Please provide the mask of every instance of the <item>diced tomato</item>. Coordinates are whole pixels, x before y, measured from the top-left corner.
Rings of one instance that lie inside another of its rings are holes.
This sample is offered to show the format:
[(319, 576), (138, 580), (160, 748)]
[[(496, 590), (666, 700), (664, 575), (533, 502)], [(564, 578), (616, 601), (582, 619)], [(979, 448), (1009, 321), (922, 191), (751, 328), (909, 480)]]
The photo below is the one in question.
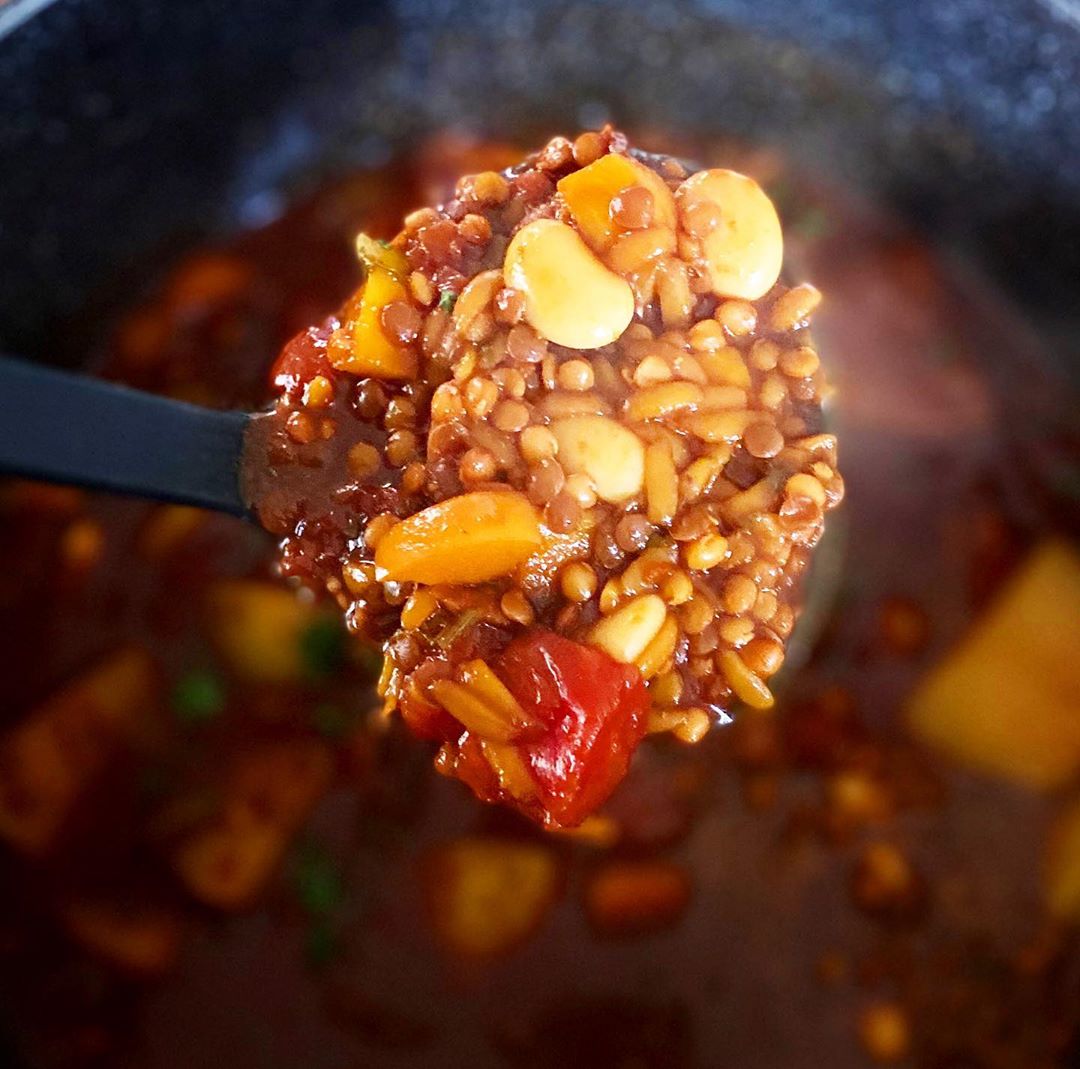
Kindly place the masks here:
[(271, 381), (276, 390), (287, 395), (294, 394), (319, 374), (333, 379), (335, 373), (327, 357), (327, 347), (330, 336), (339, 326), (338, 320), (331, 316), (320, 325), (310, 327), (287, 342), (271, 369)]
[(628, 770), (630, 760), (644, 733), (648, 700), (640, 673), (634, 667), (620, 664), (604, 653), (547, 631), (535, 631), (518, 638), (504, 651), (497, 672), (524, 709), (546, 727), (538, 737), (520, 742), (520, 751), (536, 783), (538, 815), (546, 825), (576, 826), (607, 799)]

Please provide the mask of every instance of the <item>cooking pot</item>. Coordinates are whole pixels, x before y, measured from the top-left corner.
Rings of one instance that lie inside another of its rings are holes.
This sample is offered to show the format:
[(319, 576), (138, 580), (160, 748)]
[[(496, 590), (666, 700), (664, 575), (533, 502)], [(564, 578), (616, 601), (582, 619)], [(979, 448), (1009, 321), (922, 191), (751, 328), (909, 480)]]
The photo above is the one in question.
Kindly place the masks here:
[[(1062, 383), (1050, 405), (1047, 391), (1001, 390), (997, 400), (1031, 472), (1051, 483), (1042, 461), (1074, 414), (1067, 389), (1080, 378), (1080, 10), (1075, 0), (906, 0), (648, 0), (640, 3), (549, 0), (306, 0), (190, 0), (182, 4), (146, 0), (120, 7), (97, 0), (8, 0), (0, 14), (0, 350), (76, 366), (88, 350), (86, 326), (131, 301), (145, 283), (146, 266), (202, 240), (261, 224), (325, 179), (390, 159), (429, 132), (448, 126), (530, 142), (609, 119), (630, 129), (660, 129), (699, 139), (728, 135), (781, 148), (803, 170), (841, 184), (930, 238), (947, 258), (986, 279), (1028, 325), (1041, 379)], [(988, 372), (997, 383), (1010, 383), (1018, 367), (988, 350)], [(426, 1055), (386, 1054), (387, 1064), (427, 1064)], [(775, 1051), (738, 1064), (776, 1066)], [(698, 1046), (700, 1065), (723, 1063), (722, 1049), (712, 1058)], [(253, 1064), (277, 1064), (272, 1057), (245, 1052)]]

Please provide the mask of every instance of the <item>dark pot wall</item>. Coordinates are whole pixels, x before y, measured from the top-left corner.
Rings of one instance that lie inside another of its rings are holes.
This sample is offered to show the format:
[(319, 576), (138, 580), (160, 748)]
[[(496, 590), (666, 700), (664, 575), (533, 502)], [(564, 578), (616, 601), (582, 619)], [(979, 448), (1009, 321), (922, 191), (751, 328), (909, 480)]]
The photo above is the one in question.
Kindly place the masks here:
[(890, 199), (917, 223), (965, 247), (1041, 315), (1064, 363), (1079, 363), (1068, 311), (1075, 304), (1080, 224), (1080, 25), (1067, 0), (887, 4), (868, 0), (728, 0), (640, 3), (591, 3), (423, 0), (362, 4), (345, 0), (248, 0), (112, 5), (96, 0), (15, 0), (0, 15), (0, 158), (3, 162), (0, 233), (0, 345), (43, 356), (58, 323), (96, 296), (118, 293), (147, 254), (200, 232), (241, 223), (256, 194), (387, 152), (419, 130), (460, 119), (496, 131), (566, 127), (609, 115), (628, 125), (654, 123), (698, 131), (728, 131), (785, 144), (804, 161)]

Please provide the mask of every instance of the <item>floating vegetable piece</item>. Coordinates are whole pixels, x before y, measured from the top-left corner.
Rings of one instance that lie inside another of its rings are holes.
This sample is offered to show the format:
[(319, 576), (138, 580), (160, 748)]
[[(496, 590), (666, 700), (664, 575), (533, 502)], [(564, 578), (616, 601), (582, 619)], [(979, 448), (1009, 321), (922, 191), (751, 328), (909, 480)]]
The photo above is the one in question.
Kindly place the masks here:
[(450, 498), (424, 509), (392, 527), (378, 543), (375, 560), (380, 580), (431, 584), (450, 583), (479, 583), (510, 573), (542, 545), (539, 513), (523, 495), (515, 492), (494, 492), (480, 491)]
[(1080, 613), (1080, 555), (1065, 542), (1051, 541), (1044, 543), (1032, 553), (963, 640), (925, 679), (909, 703), (908, 717), (912, 730), (925, 741), (941, 748), (961, 762), (1031, 788), (1050, 790), (1072, 779), (1080, 769), (1080, 662), (1075, 654)]
[(125, 971), (143, 977), (161, 975), (174, 964), (184, 932), (181, 917), (174, 911), (163, 907), (135, 906), (126, 903), (74, 900), (61, 907), (60, 915), (71, 936), (88, 952)]
[(441, 942), (455, 954), (471, 958), (495, 958), (516, 949), (538, 930), (554, 902), (559, 890), (559, 875), (554, 853), (547, 847), (535, 844), (478, 838), (459, 840), (435, 851), (429, 861), (426, 880), (433, 927)]
[(590, 924), (601, 935), (609, 937), (627, 937), (665, 929), (674, 925), (686, 910), (690, 899), (690, 882), (685, 870), (674, 863), (660, 860), (610, 862), (604, 865), (590, 877), (585, 887), (585, 907)]
[(174, 867), (192, 894), (202, 902), (221, 909), (239, 909), (251, 904), (279, 863), (290, 840), (329, 785), (334, 767), (330, 749), (323, 743), (305, 740), (267, 745), (246, 754), (235, 767), (220, 809), (211, 822), (183, 841), (173, 856)]
[(18, 848), (31, 853), (44, 853), (51, 845), (86, 788), (103, 769), (114, 752), (132, 734), (139, 719), (151, 709), (157, 692), (156, 678), (147, 654), (130, 648), (117, 653), (96, 668), (50, 698), (7, 734), (0, 746), (0, 836)]
[(308, 678), (308, 665), (305, 656), (305, 637), (312, 625), (326, 617), (321, 611), (293, 591), (271, 583), (254, 580), (237, 579), (221, 581), (210, 589), (207, 602), (209, 630), (217, 646), (233, 670), (246, 679), (269, 683), (298, 683)]

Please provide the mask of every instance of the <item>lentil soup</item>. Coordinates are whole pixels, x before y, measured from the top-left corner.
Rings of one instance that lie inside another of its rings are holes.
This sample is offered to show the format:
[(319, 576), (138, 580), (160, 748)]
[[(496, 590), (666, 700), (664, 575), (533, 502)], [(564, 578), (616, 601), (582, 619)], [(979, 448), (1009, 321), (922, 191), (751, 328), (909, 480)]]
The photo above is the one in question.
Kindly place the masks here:
[(437, 769), (468, 784), (479, 797), (510, 803), (551, 828), (579, 825), (611, 794), (645, 731), (695, 743), (738, 702), (761, 711), (774, 703), (767, 679), (778, 671), (797, 617), (799, 583), (830, 509), (843, 498), (835, 435), (822, 431), (824, 377), (806, 328), (822, 296), (813, 286), (780, 284), (783, 242), (776, 209), (753, 179), (728, 169), (688, 172), (676, 158), (636, 154), (622, 134), (609, 128), (556, 139), (515, 167), (464, 176), (443, 206), (414, 210), (389, 244), (361, 233), (356, 245), (367, 277), (337, 315), (293, 338), (273, 368), (279, 403), (262, 425), (249, 481), (259, 517), (282, 540), (282, 572), (325, 587), (340, 602), (352, 631), (381, 643), (386, 660), (378, 688), (387, 714), (398, 712), (416, 735), (438, 741)]
[[(1078, 608), (1074, 513), (1050, 460), (1076, 454), (1065, 430), (1044, 436), (1038, 463), (1023, 442), (1022, 398), (1062, 410), (1062, 389), (1044, 376), (1027, 327), (909, 232), (846, 190), (793, 171), (774, 153), (733, 144), (672, 143), (652, 134), (641, 143), (754, 175), (778, 207), (793, 277), (814, 279), (827, 297), (814, 323), (841, 399), (835, 416), (845, 448), (847, 550), (838, 598), (807, 663), (776, 690), (775, 706), (743, 714), (690, 748), (666, 731), (644, 746), (598, 818), (573, 831), (548, 832), (505, 807), (479, 806), (459, 784), (430, 774), (431, 753), (377, 703), (378, 653), (342, 629), (339, 608), (283, 588), (266, 535), (229, 517), (23, 483), (4, 484), (0, 586), (10, 621), (0, 652), (7, 690), (0, 761), (0, 979), (6, 1028), (31, 1066), (185, 1067), (229, 1061), (239, 1066), (642, 1066), (775, 1069), (879, 1063), (1029, 1069), (1073, 1064), (1080, 988), (1075, 624)], [(450, 198), (457, 175), (506, 169), (523, 151), (446, 134), (380, 171), (352, 175), (260, 229), (180, 257), (118, 318), (98, 327), (101, 371), (136, 386), (209, 404), (257, 408), (270, 398), (263, 359), (346, 301), (356, 282), (355, 233), (391, 238), (407, 210)], [(590, 584), (578, 570), (567, 577), (568, 598)]]

